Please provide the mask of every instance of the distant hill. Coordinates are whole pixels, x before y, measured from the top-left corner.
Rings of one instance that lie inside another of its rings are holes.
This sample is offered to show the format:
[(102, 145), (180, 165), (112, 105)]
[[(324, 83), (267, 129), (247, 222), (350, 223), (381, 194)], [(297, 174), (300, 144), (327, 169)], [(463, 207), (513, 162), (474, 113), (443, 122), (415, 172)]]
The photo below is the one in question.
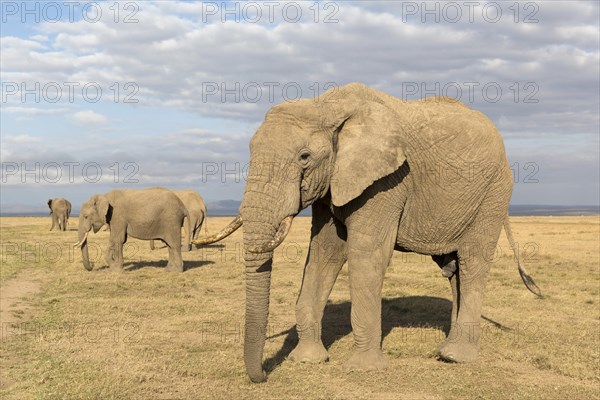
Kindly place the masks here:
[[(241, 201), (233, 200), (222, 200), (215, 202), (207, 203), (207, 212), (208, 216), (234, 216), (238, 214), (241, 203)], [(299, 214), (302, 216), (310, 216), (311, 212), (310, 207), (304, 210)]]
[[(600, 215), (600, 206), (568, 206), (546, 205), (511, 205), (508, 213), (512, 216), (579, 216)], [(237, 200), (221, 200), (219, 201), (207, 203), (207, 210), (208, 216), (234, 216), (238, 214), (239, 209), (241, 202)], [(7, 206), (1, 205), (0, 210), (0, 216), (48, 216), (48, 210), (41, 211), (39, 207), (31, 208), (24, 206), (17, 205)], [(311, 212), (310, 207), (299, 214), (302, 216), (310, 216)], [(76, 216), (79, 212), (79, 209), (74, 209), (72, 215)]]
[(509, 214), (512, 216), (577, 216), (600, 215), (600, 206), (565, 206), (543, 205), (511, 205), (509, 209)]
[(238, 214), (241, 202), (236, 200), (222, 200), (215, 202), (211, 202), (206, 204), (208, 216), (233, 216)]

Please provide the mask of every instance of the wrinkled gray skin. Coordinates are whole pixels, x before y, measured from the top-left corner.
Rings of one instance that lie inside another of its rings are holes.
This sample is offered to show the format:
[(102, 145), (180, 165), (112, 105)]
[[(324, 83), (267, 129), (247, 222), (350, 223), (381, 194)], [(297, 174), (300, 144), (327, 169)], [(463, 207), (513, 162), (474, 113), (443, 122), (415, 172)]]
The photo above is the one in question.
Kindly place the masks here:
[[(206, 218), (206, 207), (203, 199), (195, 190), (181, 190), (177, 191), (173, 191), (183, 203), (188, 211), (191, 220), (190, 224), (192, 231), (190, 236), (187, 232), (183, 233), (185, 237), (189, 237), (192, 239), (196, 239)], [(153, 251), (155, 247), (153, 240), (150, 240), (150, 247)], [(187, 225), (188, 224), (184, 224), (184, 230)], [(206, 231), (206, 224), (205, 229)]]
[[(110, 235), (105, 257), (107, 263), (112, 270), (121, 271), (123, 267), (123, 246), (129, 236), (143, 240), (161, 239), (167, 246), (170, 252), (166, 271), (183, 272), (183, 263), (180, 251), (190, 249), (186, 244), (182, 250), (181, 235), (181, 228), (185, 220), (189, 221), (189, 215), (186, 208), (178, 197), (169, 190), (162, 188), (138, 189), (114, 190), (103, 195), (94, 195), (82, 205), (80, 213), (78, 234), (79, 242), (83, 241), (81, 247), (84, 267), (89, 271), (93, 268), (89, 261), (87, 242), (84, 238), (87, 232), (93, 229), (95, 234), (106, 223), (110, 228)], [(185, 243), (190, 243), (189, 233), (185, 239)], [(187, 233), (191, 232), (188, 224)]]
[(250, 143), (250, 169), (240, 213), (243, 225), (246, 287), (246, 300), (244, 356), (247, 373), (253, 382), (265, 381), (266, 376), (261, 366), (268, 318), (270, 284), (273, 255), (272, 248), (264, 250), (267, 243), (276, 243), (280, 225), (306, 207), (312, 205), (311, 241), (296, 309), (299, 343), (288, 358), (303, 362), (322, 362), (329, 358), (321, 340), (321, 322), (325, 305), (342, 265), (348, 261), (354, 352), (345, 365), (350, 369), (380, 369), (387, 365), (381, 346), (381, 293), (384, 274), (394, 250), (410, 251), (433, 256), (449, 280), (453, 296), (450, 334), (438, 352), (443, 360), (466, 362), (476, 359), (479, 346), (481, 310), (487, 274), (503, 224), (508, 228), (508, 206), (513, 186), (513, 180), (501, 137), (489, 119), (459, 102), (444, 98), (433, 98), (417, 101), (403, 101), (360, 84), (351, 84), (325, 92), (320, 98), (285, 102), (270, 109)]
[(52, 219), (52, 224), (50, 230), (53, 230), (56, 225), (59, 230), (65, 231), (67, 230), (68, 222), (71, 212), (71, 203), (67, 200), (63, 198), (55, 198), (53, 199), (49, 199), (47, 203), (50, 209), (50, 215)]

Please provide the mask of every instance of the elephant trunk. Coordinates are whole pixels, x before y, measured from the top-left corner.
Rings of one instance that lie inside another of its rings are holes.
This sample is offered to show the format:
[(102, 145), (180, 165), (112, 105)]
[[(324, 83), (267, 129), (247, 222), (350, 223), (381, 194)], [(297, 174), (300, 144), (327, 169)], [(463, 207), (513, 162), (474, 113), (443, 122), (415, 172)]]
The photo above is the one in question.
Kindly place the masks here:
[(269, 301), (273, 252), (252, 253), (247, 249), (263, 245), (273, 239), (277, 228), (274, 223), (257, 221), (253, 216), (249, 216), (244, 225), (244, 248), (246, 291), (246, 297), (244, 351), (244, 359), (247, 373), (252, 382), (258, 383), (266, 380), (266, 375), (262, 368), (262, 361), (265, 342), (269, 310)]
[[(262, 382), (266, 380), (266, 375), (262, 368), (262, 362), (267, 330), (273, 251), (283, 240), (289, 229), (293, 216), (299, 212), (299, 183), (292, 182), (289, 186), (279, 180), (275, 179), (269, 181), (251, 176), (247, 184), (243, 203), (240, 209), (241, 219), (243, 223), (246, 292), (244, 359), (247, 373), (252, 382)], [(251, 164), (250, 171), (256, 166)]]

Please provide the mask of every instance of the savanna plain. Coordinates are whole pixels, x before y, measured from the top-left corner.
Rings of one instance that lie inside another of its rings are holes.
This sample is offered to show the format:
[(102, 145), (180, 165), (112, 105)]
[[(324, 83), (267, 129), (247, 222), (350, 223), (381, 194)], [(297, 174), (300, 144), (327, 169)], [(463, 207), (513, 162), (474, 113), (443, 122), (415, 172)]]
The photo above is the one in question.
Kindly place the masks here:
[[(350, 321), (350, 300), (347, 265), (342, 269), (325, 310), (322, 335), (331, 361), (318, 365), (297, 364), (285, 359), (297, 342), (294, 307), (299, 291), (310, 234), (310, 218), (297, 217), (287, 239), (275, 252), (269, 323), (264, 365), (269, 375), (266, 384), (253, 384), (246, 378), (242, 357), (245, 296), (241, 230), (221, 242), (184, 253), (185, 273), (166, 273), (167, 249), (160, 246), (151, 252), (148, 242), (130, 239), (125, 248), (125, 270), (118, 274), (107, 268), (103, 257), (109, 233), (103, 230), (89, 236), (90, 255), (96, 267), (90, 273), (82, 267), (80, 251), (71, 246), (77, 239), (77, 218), (71, 218), (67, 232), (49, 231), (49, 217), (1, 217), (1, 276), (2, 318), (0, 396), (4, 399), (398, 399), (591, 399), (600, 397), (600, 218), (592, 217), (511, 217), (512, 227), (524, 265), (543, 292), (544, 299), (538, 299), (522, 284), (504, 232), (499, 242), (490, 273), (482, 317), (483, 329), (479, 359), (475, 363), (462, 365), (439, 362), (435, 354), (449, 329), (451, 298), (449, 284), (431, 258), (411, 253), (394, 253), (383, 285), (383, 348), (391, 367), (379, 372), (346, 372), (342, 364), (350, 357), (353, 344)], [(231, 218), (208, 216), (210, 234), (224, 227)]]

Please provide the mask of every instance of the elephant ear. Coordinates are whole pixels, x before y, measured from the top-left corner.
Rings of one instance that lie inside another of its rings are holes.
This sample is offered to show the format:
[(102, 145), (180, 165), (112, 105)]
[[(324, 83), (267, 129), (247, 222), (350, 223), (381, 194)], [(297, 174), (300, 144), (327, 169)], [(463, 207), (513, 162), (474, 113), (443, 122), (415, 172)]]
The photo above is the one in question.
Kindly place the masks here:
[(337, 152), (330, 186), (333, 204), (339, 208), (357, 197), (374, 182), (396, 171), (406, 160), (404, 140), (406, 136), (404, 130), (408, 129), (398, 114), (381, 103), (373, 101), (366, 101), (357, 106), (350, 112), (348, 117), (339, 126), (337, 136)]
[(112, 207), (106, 196), (102, 195), (97, 195), (94, 202), (96, 210), (105, 223), (110, 223), (110, 216)]

